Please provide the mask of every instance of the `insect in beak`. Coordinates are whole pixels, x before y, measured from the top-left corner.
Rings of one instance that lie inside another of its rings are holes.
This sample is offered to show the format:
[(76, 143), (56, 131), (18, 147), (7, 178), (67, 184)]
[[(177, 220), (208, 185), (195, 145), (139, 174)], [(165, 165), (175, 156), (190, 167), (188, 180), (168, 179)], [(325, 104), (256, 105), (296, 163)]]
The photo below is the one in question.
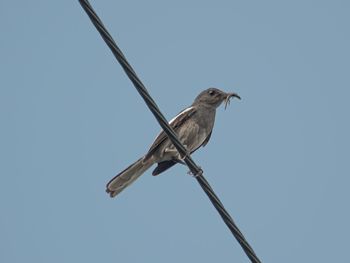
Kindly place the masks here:
[(239, 99), (240, 101), (241, 99), (241, 98), (238, 94), (234, 93), (227, 93), (224, 100), (225, 108), (225, 110), (230, 103), (230, 99), (233, 97), (235, 97)]

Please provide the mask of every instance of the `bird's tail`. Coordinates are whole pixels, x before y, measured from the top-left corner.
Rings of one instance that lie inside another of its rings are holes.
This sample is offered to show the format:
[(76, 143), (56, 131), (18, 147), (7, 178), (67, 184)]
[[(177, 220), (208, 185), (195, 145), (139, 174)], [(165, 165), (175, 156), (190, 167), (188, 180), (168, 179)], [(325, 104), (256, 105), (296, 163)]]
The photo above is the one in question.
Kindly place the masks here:
[(111, 196), (109, 197), (114, 197), (131, 184), (138, 178), (148, 169), (152, 166), (153, 162), (150, 159), (144, 162), (143, 163), (143, 158), (141, 158), (135, 162), (128, 167), (113, 178), (107, 183), (106, 188), (106, 192)]

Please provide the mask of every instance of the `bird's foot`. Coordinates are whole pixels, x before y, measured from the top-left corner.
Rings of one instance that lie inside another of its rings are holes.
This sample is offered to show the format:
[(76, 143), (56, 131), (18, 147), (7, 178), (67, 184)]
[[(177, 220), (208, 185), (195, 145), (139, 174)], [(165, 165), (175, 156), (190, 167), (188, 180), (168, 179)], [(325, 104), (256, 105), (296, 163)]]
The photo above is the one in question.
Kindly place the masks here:
[(203, 171), (201, 167), (199, 166), (198, 165), (199, 170), (198, 173), (195, 174), (191, 171), (186, 172), (191, 176), (195, 178), (203, 174)]

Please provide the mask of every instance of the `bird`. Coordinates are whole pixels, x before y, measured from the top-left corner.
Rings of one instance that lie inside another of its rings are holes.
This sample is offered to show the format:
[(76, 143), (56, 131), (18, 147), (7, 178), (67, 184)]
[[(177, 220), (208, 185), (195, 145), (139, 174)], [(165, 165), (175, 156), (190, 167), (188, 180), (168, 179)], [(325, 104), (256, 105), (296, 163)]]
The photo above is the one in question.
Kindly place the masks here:
[[(241, 98), (237, 93), (227, 93), (216, 88), (210, 88), (203, 91), (196, 97), (191, 106), (184, 109), (171, 120), (169, 124), (177, 135), (179, 140), (184, 146), (188, 154), (191, 154), (201, 147), (206, 145), (210, 139), (215, 121), (216, 109), (224, 102), (226, 108), (230, 102), (230, 98), (235, 97), (240, 100)], [(152, 175), (156, 176), (178, 163), (185, 164), (183, 160), (185, 157), (180, 155), (164, 131), (161, 131), (156, 138), (146, 154), (130, 165), (110, 180), (106, 186), (106, 192), (113, 198), (130, 185), (150, 168), (152, 165), (157, 164), (156, 168), (153, 170)]]

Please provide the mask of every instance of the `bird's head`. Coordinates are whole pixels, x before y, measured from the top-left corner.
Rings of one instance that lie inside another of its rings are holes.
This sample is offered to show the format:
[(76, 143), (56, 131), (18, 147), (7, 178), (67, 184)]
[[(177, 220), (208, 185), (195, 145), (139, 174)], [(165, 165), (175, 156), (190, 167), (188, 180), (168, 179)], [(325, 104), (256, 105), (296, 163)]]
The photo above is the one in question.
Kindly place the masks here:
[(192, 105), (196, 105), (201, 104), (208, 106), (210, 106), (216, 108), (220, 106), (223, 101), (225, 102), (225, 109), (230, 102), (230, 98), (235, 97), (239, 99), (241, 99), (239, 95), (235, 93), (226, 93), (216, 88), (210, 88), (201, 92), (196, 98)]

